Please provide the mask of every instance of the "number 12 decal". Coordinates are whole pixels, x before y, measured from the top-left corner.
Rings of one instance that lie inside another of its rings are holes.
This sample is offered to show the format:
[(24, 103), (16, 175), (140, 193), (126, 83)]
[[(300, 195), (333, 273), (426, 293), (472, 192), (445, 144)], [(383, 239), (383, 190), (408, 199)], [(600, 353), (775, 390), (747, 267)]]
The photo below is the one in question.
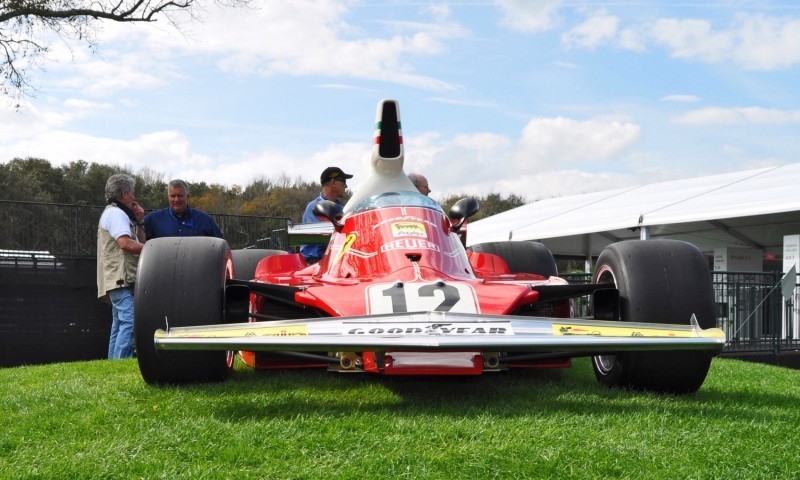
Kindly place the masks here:
[(422, 311), (454, 312), (463, 313), (479, 313), (474, 290), (469, 285), (461, 284), (454, 284), (450, 285), (439, 282), (431, 283), (382, 284), (370, 286), (367, 290), (368, 314), (395, 313), (404, 313)]

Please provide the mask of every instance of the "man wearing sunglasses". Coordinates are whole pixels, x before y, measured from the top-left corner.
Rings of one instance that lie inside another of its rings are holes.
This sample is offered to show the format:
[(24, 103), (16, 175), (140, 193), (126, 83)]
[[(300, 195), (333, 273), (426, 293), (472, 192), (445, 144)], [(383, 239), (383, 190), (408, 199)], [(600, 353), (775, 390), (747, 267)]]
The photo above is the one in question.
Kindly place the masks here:
[[(345, 194), (347, 187), (347, 179), (353, 178), (353, 175), (347, 174), (338, 167), (328, 167), (321, 173), (320, 180), (322, 187), (322, 193), (316, 198), (308, 203), (302, 218), (302, 224), (322, 221), (313, 214), (313, 208), (320, 200), (329, 200), (342, 205), (341, 199)], [(308, 264), (312, 264), (318, 262), (322, 257), (325, 251), (327, 244), (313, 244), (300, 246), (300, 252)]]

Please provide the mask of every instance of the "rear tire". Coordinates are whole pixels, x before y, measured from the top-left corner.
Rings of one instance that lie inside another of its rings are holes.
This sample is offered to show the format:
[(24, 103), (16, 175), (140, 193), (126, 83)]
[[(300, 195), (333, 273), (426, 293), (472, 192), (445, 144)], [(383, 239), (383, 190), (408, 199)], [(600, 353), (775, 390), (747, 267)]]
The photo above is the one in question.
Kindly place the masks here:
[[(638, 322), (676, 324), (688, 324), (693, 313), (703, 329), (715, 326), (714, 293), (710, 274), (705, 257), (693, 244), (673, 240), (620, 241), (607, 247), (598, 258), (593, 279), (593, 283), (614, 283), (620, 292), (620, 320), (624, 322)], [(702, 351), (655, 351), (651, 352), (624, 352), (593, 357), (593, 368), (598, 381), (605, 386), (678, 394), (696, 392), (705, 380), (713, 353)]]
[(255, 273), (258, 263), (264, 258), (280, 254), (286, 254), (286, 252), (281, 250), (265, 249), (240, 249), (232, 251), (232, 255), (234, 267), (234, 274), (236, 279), (249, 281), (255, 279)]
[(541, 243), (529, 241), (508, 241), (506, 242), (491, 242), (476, 244), (469, 247), (473, 252), (494, 254), (502, 258), (508, 265), (511, 273), (531, 273), (540, 275), (547, 278), (558, 275), (555, 259), (547, 247)]
[[(469, 247), (473, 252), (493, 254), (502, 258), (508, 266), (510, 273), (533, 274), (547, 278), (558, 275), (555, 259), (549, 249), (543, 243), (528, 241), (506, 241), (502, 242), (491, 242), (476, 244)], [(542, 304), (534, 304), (533, 311), (530, 306), (522, 308), (513, 314), (530, 315), (539, 315), (543, 313), (535, 308)], [(511, 352), (502, 353), (506, 358), (524, 354), (525, 352)]]
[(233, 264), (230, 249), (224, 240), (211, 237), (164, 237), (148, 241), (141, 252), (135, 291), (135, 337), (138, 361), (141, 373), (145, 381), (150, 384), (177, 384), (219, 381), (224, 380), (233, 368), (232, 355), (225, 351), (159, 351), (155, 349), (153, 336), (156, 330), (169, 328), (181, 326), (213, 325), (224, 323), (224, 291), (226, 279), (233, 277)]

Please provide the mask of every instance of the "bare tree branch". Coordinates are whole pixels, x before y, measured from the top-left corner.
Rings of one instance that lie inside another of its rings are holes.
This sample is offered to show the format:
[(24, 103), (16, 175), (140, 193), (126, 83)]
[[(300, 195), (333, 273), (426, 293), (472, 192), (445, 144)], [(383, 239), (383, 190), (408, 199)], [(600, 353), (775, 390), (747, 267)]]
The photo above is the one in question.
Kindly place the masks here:
[[(34, 89), (27, 80), (29, 68), (40, 68), (40, 59), (48, 50), (48, 45), (39, 40), (36, 32), (49, 31), (65, 39), (74, 39), (84, 42), (91, 48), (97, 47), (94, 35), (101, 21), (110, 21), (126, 23), (141, 22), (154, 22), (163, 17), (175, 26), (170, 14), (180, 11), (187, 11), (191, 14), (198, 6), (194, 0), (0, 0), (0, 92), (13, 98), (32, 95)], [(252, 0), (213, 0), (219, 4), (232, 7), (246, 7)]]

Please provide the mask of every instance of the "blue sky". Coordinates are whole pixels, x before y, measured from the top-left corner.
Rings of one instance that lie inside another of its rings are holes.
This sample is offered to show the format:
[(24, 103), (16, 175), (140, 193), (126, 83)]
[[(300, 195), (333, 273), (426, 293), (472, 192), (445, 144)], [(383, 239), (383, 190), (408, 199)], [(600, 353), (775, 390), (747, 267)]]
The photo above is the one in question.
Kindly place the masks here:
[(92, 53), (82, 45), (54, 41), (43, 71), (34, 71), (30, 81), (40, 89), (18, 112), (6, 101), (0, 108), (0, 161), (29, 156), (46, 158), (56, 165), (77, 160), (124, 165), (136, 171), (146, 167), (165, 180), (173, 178), (243, 186), (260, 177), (316, 180), (324, 167), (334, 164), (355, 175), (349, 186), (356, 188), (367, 172), (376, 104), (382, 97), (399, 100), (406, 152), (406, 170), (425, 173), (436, 197), (458, 193), (515, 193), (529, 200), (790, 163), (800, 161), (800, 3), (793, 1), (599, 1), (511, 0), (432, 2), (420, 1), (256, 0), (249, 10), (222, 9), (207, 1), (201, 22), (178, 17), (181, 33), (164, 21), (143, 25), (104, 24), (98, 35), (101, 47)]

